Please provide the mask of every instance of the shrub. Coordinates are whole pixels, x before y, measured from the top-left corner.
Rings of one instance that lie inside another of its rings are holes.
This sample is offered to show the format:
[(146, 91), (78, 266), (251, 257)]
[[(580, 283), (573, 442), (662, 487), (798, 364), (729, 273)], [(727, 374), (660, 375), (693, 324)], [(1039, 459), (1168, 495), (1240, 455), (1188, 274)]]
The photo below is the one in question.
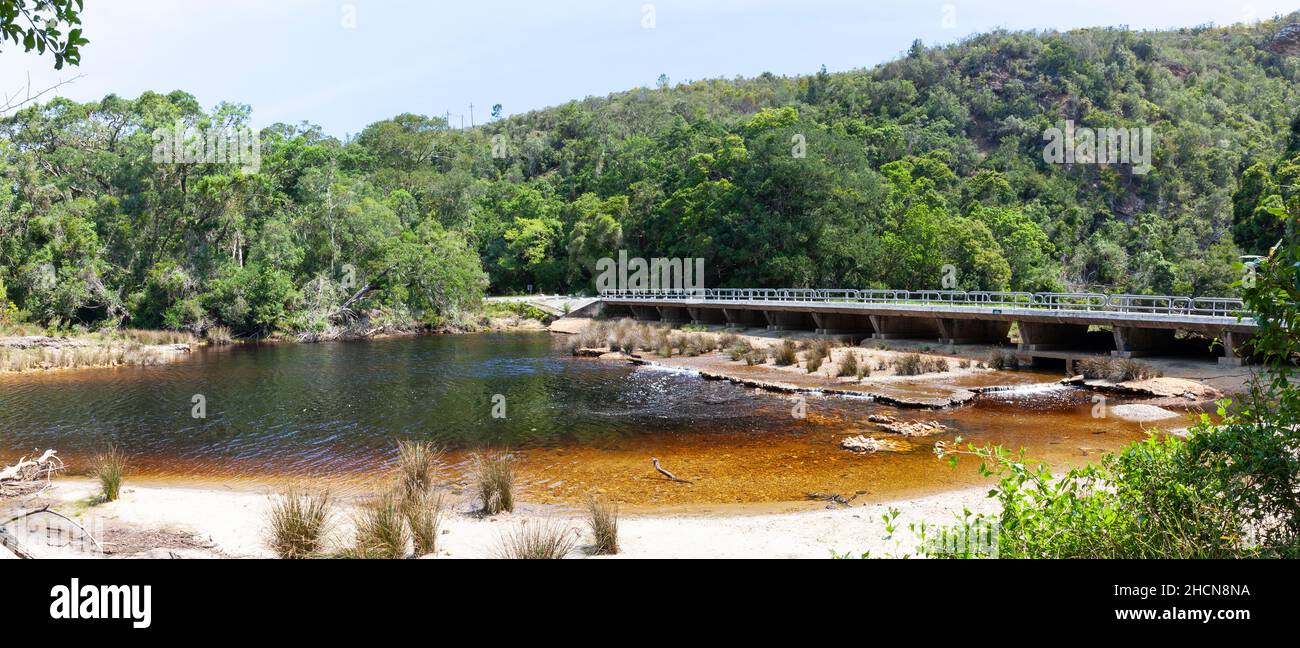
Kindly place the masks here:
[(729, 357), (734, 361), (738, 361), (743, 359), (754, 350), (749, 341), (741, 340), (726, 347)]
[(987, 367), (996, 370), (1016, 370), (1020, 368), (1020, 360), (1018, 355), (1010, 351), (1001, 351), (995, 350), (990, 352), (986, 360)]
[(507, 559), (561, 559), (567, 556), (576, 545), (576, 535), (573, 529), (551, 520), (526, 520), (513, 530), (503, 534), (496, 550), (497, 557)]
[(744, 360), (748, 366), (760, 365), (765, 364), (768, 359), (767, 354), (761, 351), (756, 350), (752, 350), (744, 355)]
[(592, 553), (599, 555), (610, 555), (618, 553), (619, 549), (618, 540), (618, 520), (619, 514), (617, 505), (612, 504), (603, 498), (589, 497), (586, 504), (587, 518), (587, 523), (594, 539)]
[(328, 490), (302, 490), (291, 487), (273, 499), (267, 514), (269, 530), (268, 546), (282, 559), (297, 559), (308, 558), (323, 554), (325, 535), (332, 518), (332, 501)]
[(107, 449), (96, 457), (95, 464), (95, 472), (101, 487), (101, 496), (104, 501), (110, 502), (118, 499), (126, 467), (126, 456), (111, 444)]
[(233, 337), (230, 328), (223, 326), (213, 326), (206, 329), (205, 336), (210, 345), (227, 345), (232, 343)]
[(473, 478), (474, 490), (482, 505), (482, 512), (486, 515), (494, 515), (504, 511), (509, 512), (514, 510), (514, 498), (515, 478), (512, 459), (509, 454), (497, 452), (484, 455), (475, 455), (474, 459)]
[(924, 373), (923, 360), (921, 356), (913, 353), (903, 355), (895, 359), (892, 364), (894, 370), (897, 375), (908, 376)]
[(1105, 456), (1101, 465), (1073, 469), (1057, 480), (1046, 465), (1026, 461), (1023, 452), (1015, 455), (999, 447), (976, 450), (985, 473), (1000, 475), (999, 485), (991, 494), (1001, 502), (998, 551), (1001, 558), (1209, 558), (1242, 555), (1241, 520), (1234, 508), (1216, 494), (1222, 484), (1188, 459), (1185, 443), (1175, 437), (1153, 438), (1129, 446), (1118, 454)]

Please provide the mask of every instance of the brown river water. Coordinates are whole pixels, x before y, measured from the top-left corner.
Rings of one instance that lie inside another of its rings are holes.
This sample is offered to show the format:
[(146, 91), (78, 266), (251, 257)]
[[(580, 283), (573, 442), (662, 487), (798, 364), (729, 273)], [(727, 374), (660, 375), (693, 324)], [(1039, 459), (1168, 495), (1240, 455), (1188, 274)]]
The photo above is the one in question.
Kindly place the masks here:
[[(349, 343), (242, 346), (224, 350), (201, 349), (177, 363), (161, 366), (0, 375), (0, 461), (54, 447), (68, 460), (70, 473), (85, 473), (94, 454), (111, 443), (130, 454), (130, 480), (202, 484), (258, 484), (301, 480), (366, 485), (385, 479), (392, 469), (398, 439), (431, 440), (448, 449), (452, 480), (463, 488), (471, 452), (484, 448), (508, 449), (518, 456), (524, 501), (571, 504), (596, 491), (637, 509), (795, 503), (811, 492), (857, 495), (864, 501), (900, 498), (993, 483), (977, 474), (975, 461), (964, 457), (955, 469), (934, 455), (935, 441), (1026, 449), (1030, 456), (1060, 468), (1089, 462), (1156, 429), (1186, 426), (1186, 416), (1144, 424), (1092, 417), (1092, 394), (1053, 384), (1061, 377), (1053, 373), (999, 372), (959, 378), (966, 386), (1019, 385), (1015, 390), (986, 395), (961, 408), (934, 411), (898, 409), (862, 399), (808, 396), (806, 418), (792, 417), (792, 397), (675, 371), (572, 357), (549, 332), (399, 338)], [(877, 432), (865, 418), (874, 413), (943, 423), (950, 431), (930, 437), (908, 439), (907, 451), (854, 454), (838, 447), (845, 435)], [(653, 471), (649, 458), (653, 457), (691, 485), (670, 482)], [(206, 417), (194, 417), (196, 395), (206, 404)], [(494, 406), (504, 402), (504, 418), (493, 417)]]

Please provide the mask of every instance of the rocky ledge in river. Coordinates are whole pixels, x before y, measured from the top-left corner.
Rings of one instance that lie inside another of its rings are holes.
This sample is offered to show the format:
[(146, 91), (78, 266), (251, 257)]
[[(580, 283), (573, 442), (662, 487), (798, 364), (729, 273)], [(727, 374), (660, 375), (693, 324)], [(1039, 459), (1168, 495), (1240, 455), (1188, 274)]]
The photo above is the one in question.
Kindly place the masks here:
[(887, 432), (898, 434), (909, 437), (920, 437), (932, 435), (946, 431), (947, 427), (936, 421), (900, 421), (891, 416), (880, 414), (869, 415), (868, 420)]
[(829, 386), (802, 386), (784, 382), (737, 375), (687, 365), (653, 362), (637, 355), (626, 356), (628, 361), (634, 364), (692, 371), (706, 380), (724, 380), (732, 383), (773, 392), (797, 394), (797, 393), (865, 399), (887, 405), (912, 409), (944, 409), (965, 404), (976, 398), (975, 392), (965, 389), (957, 389), (945, 395), (903, 395), (872, 392), (864, 389)]

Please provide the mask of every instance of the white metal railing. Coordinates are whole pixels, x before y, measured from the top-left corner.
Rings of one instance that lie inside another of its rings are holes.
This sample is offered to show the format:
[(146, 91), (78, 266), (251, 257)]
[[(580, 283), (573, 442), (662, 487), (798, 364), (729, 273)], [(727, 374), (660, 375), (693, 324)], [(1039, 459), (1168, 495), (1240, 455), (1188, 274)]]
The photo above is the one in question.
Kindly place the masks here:
[(1242, 300), (1234, 298), (1120, 294), (1110, 295), (1099, 293), (1046, 293), (934, 290), (910, 291), (904, 290), (717, 288), (713, 289), (659, 289), (602, 291), (599, 297), (671, 302), (703, 302), (712, 301), (745, 302), (881, 304), (949, 306), (965, 306), (1063, 311), (1107, 312), (1249, 318)]

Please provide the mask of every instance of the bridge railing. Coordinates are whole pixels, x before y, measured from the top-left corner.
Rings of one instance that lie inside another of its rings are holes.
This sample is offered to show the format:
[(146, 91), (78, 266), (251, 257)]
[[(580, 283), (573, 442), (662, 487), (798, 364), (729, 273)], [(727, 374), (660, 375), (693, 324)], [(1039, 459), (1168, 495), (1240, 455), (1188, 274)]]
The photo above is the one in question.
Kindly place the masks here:
[(1191, 298), (1182, 296), (1053, 292), (1043, 293), (982, 291), (932, 290), (913, 291), (878, 289), (813, 289), (718, 288), (714, 289), (653, 289), (602, 291), (600, 297), (660, 301), (695, 302), (713, 301), (746, 302), (843, 303), (989, 307), (1061, 311), (1115, 312), (1224, 317), (1249, 317), (1242, 300), (1234, 298), (1212, 297)]

